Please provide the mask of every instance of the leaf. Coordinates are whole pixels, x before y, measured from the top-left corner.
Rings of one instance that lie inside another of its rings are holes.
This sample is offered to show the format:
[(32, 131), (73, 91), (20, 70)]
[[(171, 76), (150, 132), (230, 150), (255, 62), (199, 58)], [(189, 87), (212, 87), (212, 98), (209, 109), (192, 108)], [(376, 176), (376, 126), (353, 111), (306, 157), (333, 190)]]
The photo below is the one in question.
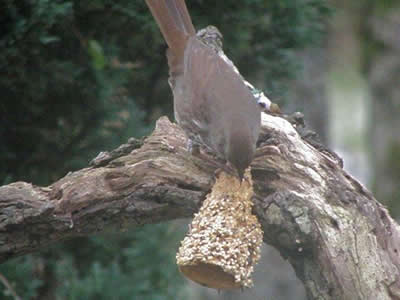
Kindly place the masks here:
[(40, 38), (40, 42), (46, 45), (47, 44), (59, 41), (60, 39), (59, 37), (55, 36), (43, 36), (41, 37)]
[(106, 63), (106, 58), (105, 58), (102, 46), (95, 40), (89, 40), (88, 47), (88, 52), (92, 59), (92, 63), (95, 69), (100, 70), (101, 70), (105, 67)]

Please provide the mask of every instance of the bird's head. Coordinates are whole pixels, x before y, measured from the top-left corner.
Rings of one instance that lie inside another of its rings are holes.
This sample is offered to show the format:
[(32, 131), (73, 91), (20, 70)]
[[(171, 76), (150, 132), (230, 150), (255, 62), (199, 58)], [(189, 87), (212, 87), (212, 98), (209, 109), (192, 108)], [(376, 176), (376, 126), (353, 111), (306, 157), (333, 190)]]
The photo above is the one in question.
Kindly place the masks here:
[(229, 136), (227, 144), (225, 146), (225, 156), (231, 165), (237, 170), (240, 181), (242, 181), (245, 171), (250, 164), (253, 158), (255, 151), (255, 141), (253, 141), (252, 135), (248, 132), (241, 126), (234, 126), (230, 135)]
[(207, 45), (209, 46), (218, 52), (218, 51), (222, 50), (223, 42), (223, 37), (221, 33), (215, 26), (210, 25), (198, 31), (196, 35), (202, 41)]

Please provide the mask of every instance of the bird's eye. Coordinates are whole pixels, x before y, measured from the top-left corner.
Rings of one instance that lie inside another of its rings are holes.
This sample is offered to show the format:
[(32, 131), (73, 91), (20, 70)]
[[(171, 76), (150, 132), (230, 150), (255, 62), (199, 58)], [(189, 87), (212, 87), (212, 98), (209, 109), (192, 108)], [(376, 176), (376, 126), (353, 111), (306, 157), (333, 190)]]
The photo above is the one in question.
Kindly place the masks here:
[(266, 108), (266, 103), (262, 102), (258, 102), (259, 106), (263, 108)]

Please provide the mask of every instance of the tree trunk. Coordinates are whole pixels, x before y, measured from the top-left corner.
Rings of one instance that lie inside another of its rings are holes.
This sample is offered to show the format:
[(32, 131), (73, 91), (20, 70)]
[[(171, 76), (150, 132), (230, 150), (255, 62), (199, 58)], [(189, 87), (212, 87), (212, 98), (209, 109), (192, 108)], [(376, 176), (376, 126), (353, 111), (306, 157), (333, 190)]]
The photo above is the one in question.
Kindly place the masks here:
[(363, 48), (363, 70), (368, 81), (372, 102), (372, 110), (370, 118), (370, 126), (369, 130), (371, 164), (374, 170), (373, 188), (382, 203), (386, 203), (396, 217), (400, 217), (400, 205), (398, 200), (400, 193), (399, 183), (400, 179), (400, 130), (400, 120), (399, 116), (400, 106), (400, 62), (399, 58), (400, 48), (400, 3), (393, 0), (391, 5), (386, 5), (378, 9), (380, 3), (372, 1), (359, 14), (362, 18), (360, 33)]
[[(359, 183), (343, 170), (339, 161), (326, 150), (321, 150), (302, 139), (290, 123), (282, 118), (263, 114), (263, 128), (256, 157), (252, 164), (252, 174), (256, 194), (254, 211), (263, 227), (265, 241), (276, 248), (293, 266), (297, 275), (304, 283), (309, 299), (400, 299), (399, 260), (399, 227), (388, 214), (387, 210)], [(23, 182), (17, 182), (0, 188), (0, 260), (4, 261), (12, 257), (39, 250), (56, 241), (72, 237), (93, 234), (111, 226), (122, 229), (126, 226), (160, 222), (193, 215), (212, 186), (215, 165), (208, 160), (191, 156), (185, 148), (186, 141), (182, 130), (164, 118), (160, 118), (153, 134), (141, 142), (133, 140), (110, 153), (102, 153), (92, 162), (92, 166), (69, 174), (48, 187), (39, 187)]]

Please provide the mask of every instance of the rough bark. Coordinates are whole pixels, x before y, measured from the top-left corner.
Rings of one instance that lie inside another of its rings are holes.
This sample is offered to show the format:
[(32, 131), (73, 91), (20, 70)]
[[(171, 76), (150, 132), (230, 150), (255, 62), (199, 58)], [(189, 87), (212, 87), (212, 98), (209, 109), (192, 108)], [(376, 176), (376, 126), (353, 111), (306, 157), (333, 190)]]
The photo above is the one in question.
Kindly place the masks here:
[[(263, 226), (265, 241), (277, 248), (280, 252), (293, 266), (299, 278), (304, 282), (309, 299), (400, 299), (399, 261), (399, 227), (388, 214), (387, 210), (359, 183), (343, 170), (339, 161), (335, 157), (302, 139), (292, 125), (284, 119), (263, 114), (263, 129), (256, 157), (252, 164), (252, 174), (256, 193), (254, 210)], [(41, 249), (58, 240), (100, 232), (111, 226), (122, 229), (127, 226), (156, 222), (190, 216), (196, 211), (213, 184), (213, 174), (215, 167), (211, 159), (192, 157), (185, 149), (186, 140), (181, 130), (165, 118), (160, 118), (153, 134), (141, 142), (134, 140), (110, 153), (103, 153), (93, 161), (92, 166), (69, 174), (48, 187), (38, 187), (21, 181), (0, 188), (0, 260), (4, 261), (12, 257)]]

